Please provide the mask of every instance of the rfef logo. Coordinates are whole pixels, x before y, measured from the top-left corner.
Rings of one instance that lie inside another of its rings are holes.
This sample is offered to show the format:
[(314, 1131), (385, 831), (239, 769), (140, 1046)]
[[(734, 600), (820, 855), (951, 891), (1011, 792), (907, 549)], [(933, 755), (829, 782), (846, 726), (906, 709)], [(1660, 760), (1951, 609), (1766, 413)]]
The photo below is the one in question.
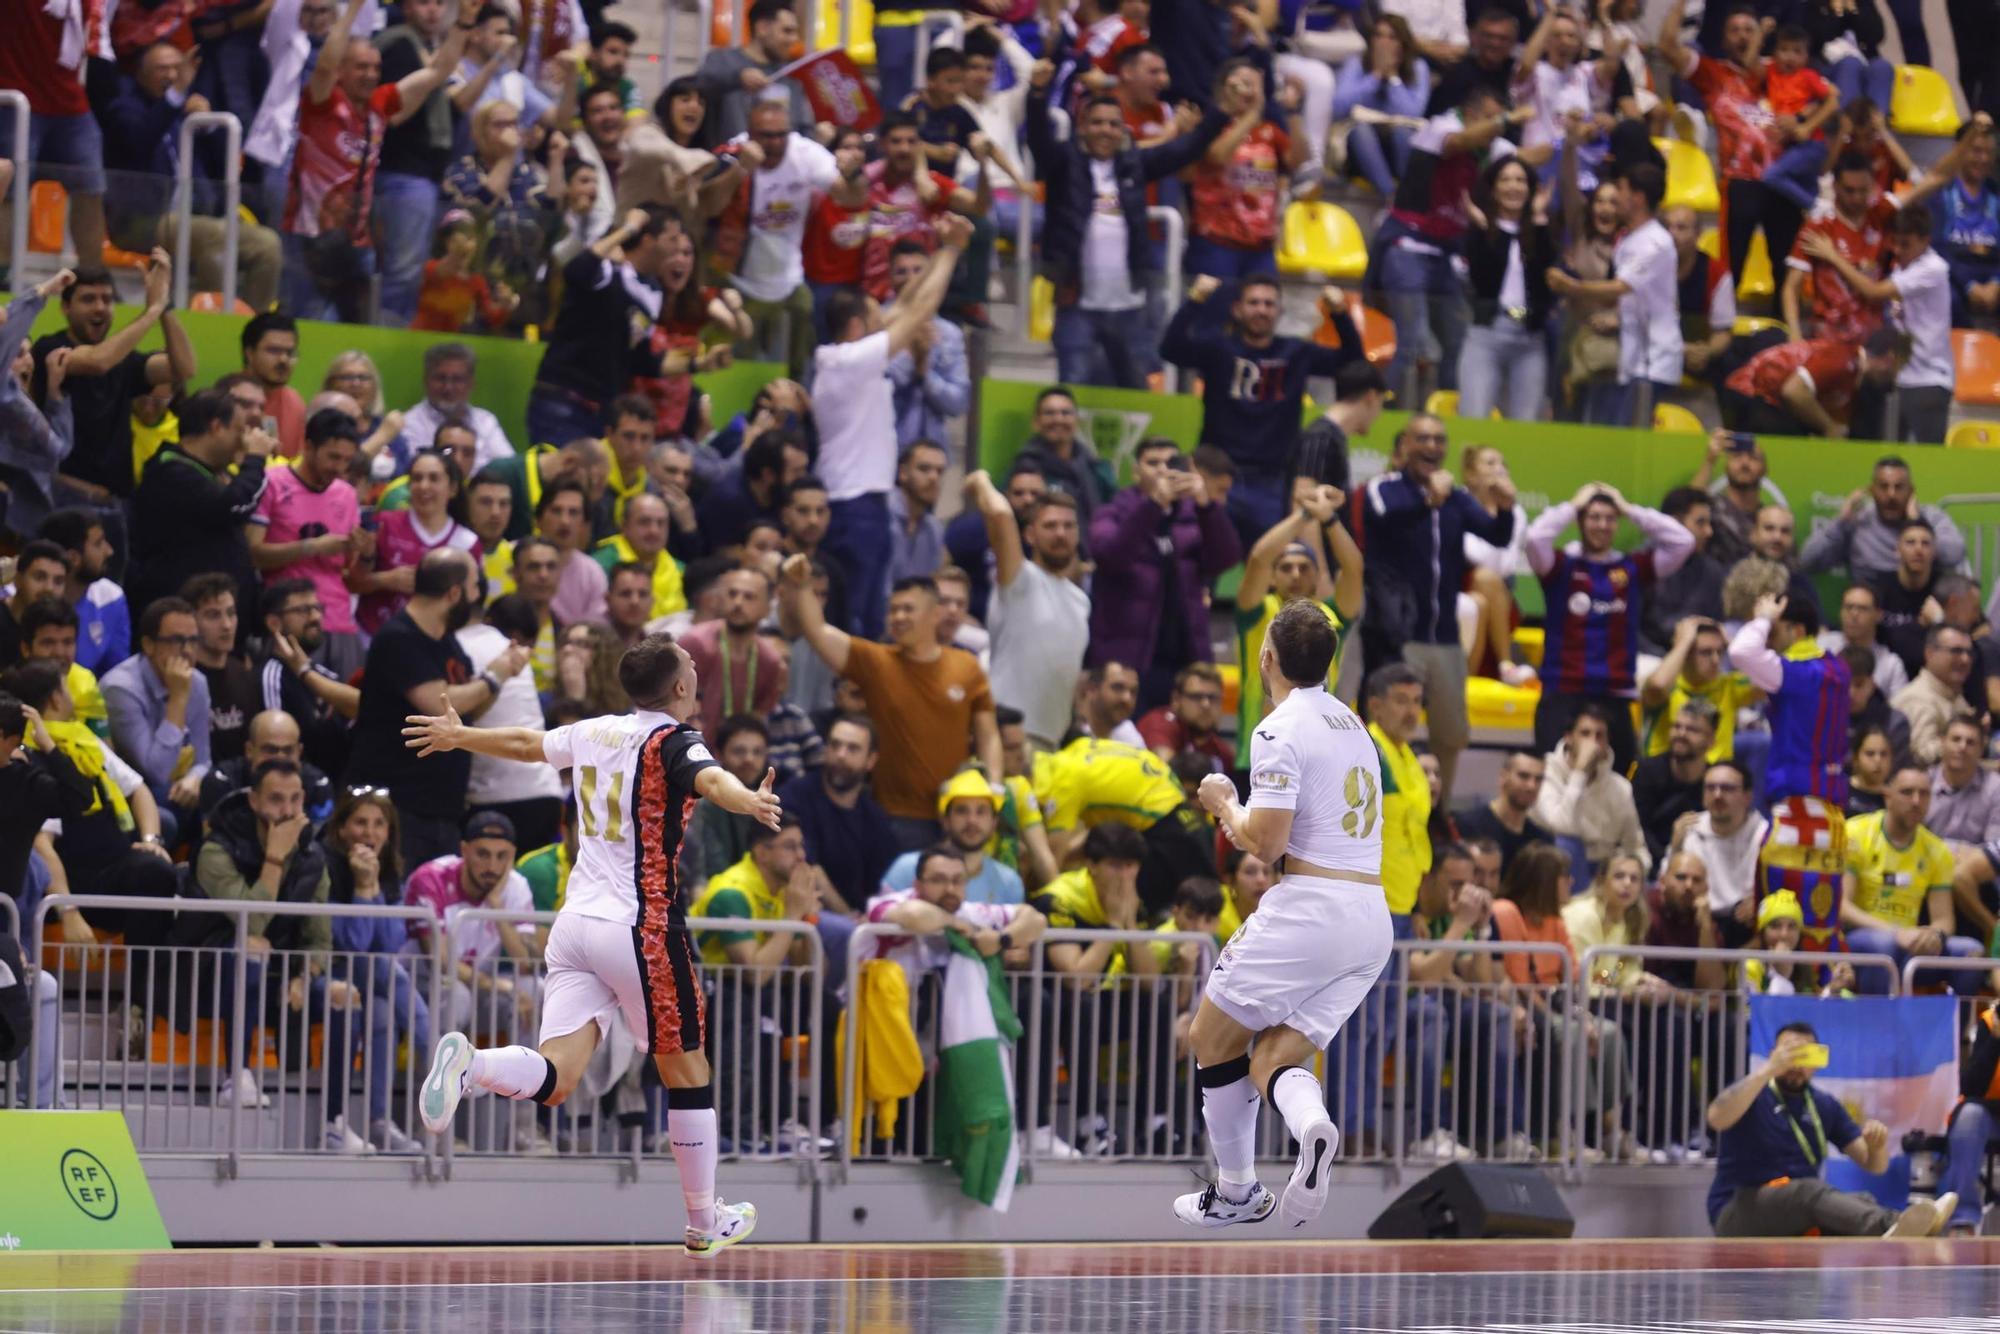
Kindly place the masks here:
[(112, 1175), (99, 1158), (83, 1149), (74, 1148), (63, 1154), (59, 1168), (64, 1188), (77, 1207), (88, 1216), (99, 1221), (108, 1221), (116, 1215), (118, 1207), (118, 1191)]

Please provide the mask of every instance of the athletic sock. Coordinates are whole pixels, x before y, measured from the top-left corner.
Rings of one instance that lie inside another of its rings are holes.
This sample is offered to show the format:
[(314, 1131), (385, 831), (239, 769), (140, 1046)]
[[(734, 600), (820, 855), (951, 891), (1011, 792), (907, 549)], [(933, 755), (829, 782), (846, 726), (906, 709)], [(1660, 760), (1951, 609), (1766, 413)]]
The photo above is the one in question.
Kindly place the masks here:
[(712, 1085), (696, 1088), (669, 1088), (667, 1127), (671, 1151), (679, 1170), (689, 1226), (710, 1233), (715, 1229), (715, 1180), (718, 1151), (718, 1122), (712, 1099)]
[(1270, 1086), (1270, 1099), (1283, 1116), (1294, 1138), (1302, 1142), (1310, 1128), (1329, 1119), (1321, 1085), (1309, 1072), (1298, 1066), (1286, 1066), (1273, 1076)]
[(515, 1100), (543, 1101), (552, 1093), (555, 1083), (555, 1068), (541, 1053), (531, 1048), (516, 1045), (503, 1048), (475, 1050), (468, 1073), (469, 1081), (479, 1087)]
[(1259, 1097), (1249, 1077), (1248, 1055), (1197, 1072), (1210, 1148), (1217, 1162), (1217, 1188), (1224, 1197), (1238, 1204), (1248, 1199), (1257, 1180), (1254, 1164), (1255, 1136)]

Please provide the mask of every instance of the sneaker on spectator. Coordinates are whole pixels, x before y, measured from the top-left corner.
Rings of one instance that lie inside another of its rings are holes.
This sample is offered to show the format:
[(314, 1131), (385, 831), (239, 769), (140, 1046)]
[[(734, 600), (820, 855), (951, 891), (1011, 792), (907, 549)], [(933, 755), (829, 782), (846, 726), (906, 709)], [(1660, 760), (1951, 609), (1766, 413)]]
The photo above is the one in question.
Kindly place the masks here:
[(1603, 1163), (1606, 1156), (1600, 1149), (1589, 1145), (1582, 1145), (1579, 1150), (1579, 1160), (1584, 1164), (1591, 1165)]
[(422, 1152), (422, 1144), (404, 1132), (394, 1121), (385, 1118), (374, 1121), (370, 1128), (369, 1140), (377, 1148), (385, 1153), (398, 1154), (413, 1154)]
[(1081, 1155), (1086, 1157), (1107, 1156), (1115, 1152), (1116, 1140), (1107, 1118), (1099, 1114), (1088, 1121), (1088, 1132), (1084, 1135), (1081, 1147)]
[(817, 1158), (831, 1151), (835, 1146), (835, 1140), (816, 1134), (795, 1117), (781, 1123), (776, 1136), (776, 1148), (779, 1153), (811, 1158)]
[(375, 1148), (351, 1129), (343, 1115), (335, 1117), (327, 1123), (323, 1144), (327, 1152), (356, 1156), (372, 1154)]
[(1516, 688), (1524, 688), (1538, 679), (1539, 674), (1535, 668), (1527, 664), (1510, 662), (1506, 662), (1499, 665), (1500, 677), (1504, 684)]
[(247, 1109), (267, 1108), (271, 1105), (268, 1095), (263, 1094), (256, 1076), (246, 1068), (237, 1070), (233, 1078), (223, 1077), (216, 1087), (213, 1105), (219, 1108), (241, 1107)]
[(536, 1156), (553, 1156), (556, 1152), (556, 1146), (538, 1126), (529, 1124), (517, 1128), (513, 1138), (514, 1153)]
[(1036, 1127), (1029, 1137), (1030, 1154), (1035, 1158), (1072, 1159), (1084, 1156), (1077, 1149), (1056, 1134), (1051, 1126)]
[(1542, 1151), (1527, 1134), (1516, 1131), (1495, 1147), (1495, 1154), (1501, 1161), (1533, 1163), (1541, 1161), (1543, 1157)]
[(593, 1154), (598, 1151), (599, 1141), (595, 1120), (587, 1117), (568, 1122), (558, 1131), (555, 1141), (556, 1151), (562, 1155)]
[(1464, 1161), (1478, 1158), (1476, 1151), (1460, 1143), (1449, 1129), (1441, 1127), (1430, 1136), (1410, 1148), (1410, 1156), (1416, 1160), (1443, 1162)]
[[(1933, 1200), (1920, 1198), (1912, 1201), (1898, 1216), (1884, 1235), (1888, 1238), (1925, 1238), (1933, 1235), (1942, 1222), (1948, 1222), (1950, 1214), (1939, 1209), (1944, 1199)], [(1956, 1206), (1957, 1198), (1955, 1194), (1948, 1197), (1953, 1208)]]

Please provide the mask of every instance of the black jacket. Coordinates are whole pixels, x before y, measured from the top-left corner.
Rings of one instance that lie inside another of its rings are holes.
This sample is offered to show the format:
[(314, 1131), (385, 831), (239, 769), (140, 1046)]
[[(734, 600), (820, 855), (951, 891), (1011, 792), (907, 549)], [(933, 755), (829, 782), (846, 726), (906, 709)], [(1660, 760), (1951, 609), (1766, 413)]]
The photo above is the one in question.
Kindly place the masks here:
[[(1042, 248), (1045, 267), (1057, 288), (1059, 302), (1072, 301), (1081, 273), (1081, 251), (1094, 201), (1090, 159), (1077, 138), (1058, 144), (1050, 128), (1048, 95), (1046, 89), (1030, 91), (1025, 116), (1028, 144), (1047, 193)], [(1212, 108), (1195, 130), (1151, 148), (1120, 150), (1112, 159), (1121, 210), (1127, 226), (1128, 263), (1134, 278), (1154, 271), (1147, 219), (1146, 186), (1195, 163), (1227, 126), (1230, 117)]]
[[(1470, 228), (1465, 236), (1465, 252), (1469, 270), (1473, 323), (1491, 326), (1502, 313), (1498, 299), (1514, 237), (1496, 226)], [(1548, 225), (1524, 223), (1518, 233), (1527, 301), (1526, 328), (1537, 331), (1544, 328), (1553, 303), (1547, 277), (1548, 269), (1558, 261)]]
[[(242, 876), (253, 883), (261, 872), (264, 859), (263, 840), (258, 818), (250, 806), (247, 791), (236, 792), (223, 801), (209, 818), (206, 842), (221, 846)], [(301, 832), (294, 851), (285, 864), (275, 901), (283, 903), (312, 903), (327, 872), (327, 859), (316, 830), (310, 824)], [(306, 947), (303, 937), (308, 918), (291, 915), (274, 915), (264, 933), (274, 950), (298, 950)]]
[(47, 819), (73, 820), (82, 816), (94, 800), (95, 790), (61, 750), (39, 753), (23, 750), (22, 757), (0, 766), (0, 895), (19, 898), (34, 839)]
[(157, 598), (177, 594), (184, 581), (194, 574), (221, 571), (236, 579), (240, 624), (256, 625), (258, 582), (242, 527), (255, 510), (266, 483), (265, 460), (246, 455), (234, 477), (219, 474), (171, 444), (150, 459), (132, 499), (131, 559), (126, 584), (129, 605), (141, 610)]

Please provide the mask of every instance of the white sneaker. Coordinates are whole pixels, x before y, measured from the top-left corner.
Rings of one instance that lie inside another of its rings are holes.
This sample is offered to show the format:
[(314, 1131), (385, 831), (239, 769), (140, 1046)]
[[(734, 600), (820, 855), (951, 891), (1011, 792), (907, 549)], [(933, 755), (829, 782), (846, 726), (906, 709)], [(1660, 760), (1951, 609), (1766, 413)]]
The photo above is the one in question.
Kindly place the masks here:
[(247, 1109), (269, 1108), (270, 1098), (262, 1092), (256, 1076), (245, 1067), (236, 1071), (233, 1079), (227, 1079), (216, 1087), (213, 1106), (220, 1108), (240, 1107)]
[(1191, 1226), (1217, 1228), (1239, 1223), (1260, 1222), (1271, 1214), (1277, 1202), (1271, 1191), (1260, 1183), (1253, 1183), (1250, 1195), (1243, 1201), (1232, 1201), (1221, 1194), (1218, 1185), (1211, 1184), (1199, 1192), (1181, 1195), (1175, 1201), (1173, 1208), (1177, 1218)]
[(327, 1123), (323, 1143), (326, 1151), (351, 1156), (369, 1155), (375, 1152), (375, 1148), (351, 1129), (343, 1115), (334, 1118)]
[(1055, 1133), (1052, 1127), (1047, 1125), (1035, 1128), (1029, 1138), (1029, 1148), (1031, 1156), (1040, 1158), (1063, 1159), (1079, 1158), (1083, 1156), (1079, 1151)]
[(381, 1119), (371, 1124), (369, 1140), (381, 1151), (393, 1154), (414, 1154), (422, 1152), (422, 1144), (404, 1132), (393, 1120)]
[(1298, 1160), (1285, 1188), (1280, 1206), (1281, 1221), (1292, 1227), (1299, 1227), (1317, 1217), (1323, 1209), (1327, 1194), (1329, 1171), (1337, 1153), (1340, 1139), (1338, 1130), (1330, 1120), (1323, 1120), (1308, 1129), (1301, 1142)]
[(1425, 1161), (1449, 1162), (1470, 1160), (1477, 1157), (1476, 1151), (1460, 1143), (1449, 1130), (1441, 1127), (1430, 1136), (1410, 1149), (1410, 1157)]
[(1499, 665), (1500, 677), (1504, 684), (1516, 688), (1524, 688), (1539, 678), (1539, 672), (1533, 667), (1526, 664), (1507, 662)]
[(1944, 1233), (1950, 1224), (1959, 1202), (1959, 1195), (1955, 1192), (1947, 1192), (1936, 1197), (1935, 1203), (1937, 1214), (1937, 1221), (1931, 1235), (1935, 1236)]
[(460, 1032), (449, 1032), (439, 1040), (430, 1070), (420, 1093), (419, 1108), (424, 1125), (433, 1133), (442, 1134), (450, 1128), (455, 1112), (464, 1094), (474, 1049), (468, 1037)]
[(715, 1229), (703, 1230), (690, 1226), (686, 1228), (684, 1236), (685, 1253), (691, 1258), (704, 1259), (712, 1258), (719, 1251), (749, 1237), (754, 1230), (757, 1216), (755, 1205), (747, 1202), (733, 1205), (719, 1202), (715, 1205)]
[[(1943, 1200), (1917, 1199), (1904, 1209), (1884, 1235), (1888, 1238), (1926, 1238), (1932, 1236), (1939, 1226), (1941, 1216), (1939, 1206)], [(1954, 1209), (1957, 1201), (1954, 1194), (1950, 1198)], [(1944, 1213), (1942, 1217), (1947, 1222), (1950, 1214)]]
[(1513, 1132), (1498, 1148), (1498, 1155), (1503, 1161), (1514, 1162), (1539, 1162), (1543, 1156), (1542, 1151), (1529, 1136), (1522, 1132)]
[(819, 1158), (832, 1151), (837, 1146), (834, 1140), (816, 1134), (802, 1122), (794, 1118), (786, 1121), (779, 1127), (776, 1138), (776, 1146), (779, 1152), (803, 1158)]

